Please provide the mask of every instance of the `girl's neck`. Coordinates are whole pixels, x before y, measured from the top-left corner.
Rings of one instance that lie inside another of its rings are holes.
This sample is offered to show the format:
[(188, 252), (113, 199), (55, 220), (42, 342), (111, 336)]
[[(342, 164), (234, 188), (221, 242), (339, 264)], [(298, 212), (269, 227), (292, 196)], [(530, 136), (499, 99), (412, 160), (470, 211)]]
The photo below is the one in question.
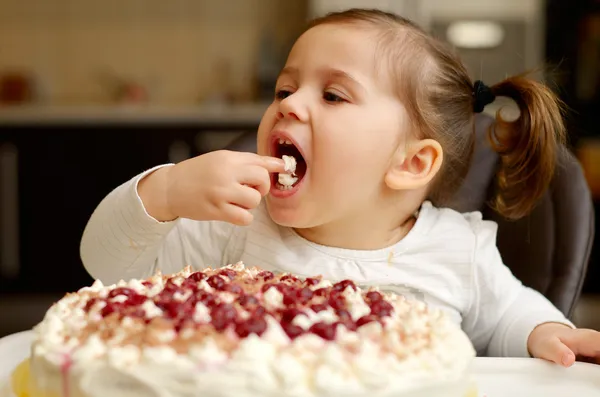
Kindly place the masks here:
[(387, 248), (401, 241), (410, 231), (415, 223), (415, 213), (420, 206), (421, 201), (412, 205), (399, 207), (395, 206), (395, 211), (374, 211), (362, 210), (355, 214), (351, 214), (340, 220), (308, 229), (294, 229), (298, 234), (307, 240), (324, 246), (356, 250), (375, 250)]

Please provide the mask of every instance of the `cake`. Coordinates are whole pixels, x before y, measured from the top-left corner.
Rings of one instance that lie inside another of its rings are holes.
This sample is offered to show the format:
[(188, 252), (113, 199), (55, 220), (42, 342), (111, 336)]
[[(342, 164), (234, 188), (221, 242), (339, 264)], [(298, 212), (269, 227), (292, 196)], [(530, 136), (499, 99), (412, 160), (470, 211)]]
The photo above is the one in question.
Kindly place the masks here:
[(288, 273), (278, 274), (238, 264), (194, 273), (189, 266), (173, 275), (157, 274), (146, 280), (121, 281), (115, 285), (105, 286), (99, 281), (74, 293), (67, 294), (50, 308), (43, 319), (34, 329), (35, 334), (29, 358), (14, 371), (12, 379), (13, 391), (17, 397), (233, 397), (392, 396), (465, 397), (470, 391), (469, 368), (475, 353), (466, 335), (441, 312), (400, 296), (368, 288), (361, 289), (348, 279), (333, 283), (318, 277), (300, 278)]

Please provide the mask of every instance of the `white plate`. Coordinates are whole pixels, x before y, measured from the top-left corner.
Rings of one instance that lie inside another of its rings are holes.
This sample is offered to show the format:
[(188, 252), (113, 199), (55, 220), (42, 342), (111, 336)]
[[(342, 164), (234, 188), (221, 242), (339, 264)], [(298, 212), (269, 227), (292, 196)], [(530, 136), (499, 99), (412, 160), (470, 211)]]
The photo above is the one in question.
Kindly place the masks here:
[[(523, 358), (476, 358), (473, 367), (473, 377), (478, 387), (480, 397), (564, 397), (568, 396), (581, 397), (600, 397), (600, 365), (578, 363), (567, 369), (543, 360)], [(10, 374), (17, 365), (28, 356), (33, 334), (30, 330), (0, 338), (0, 397), (10, 396), (9, 387)]]

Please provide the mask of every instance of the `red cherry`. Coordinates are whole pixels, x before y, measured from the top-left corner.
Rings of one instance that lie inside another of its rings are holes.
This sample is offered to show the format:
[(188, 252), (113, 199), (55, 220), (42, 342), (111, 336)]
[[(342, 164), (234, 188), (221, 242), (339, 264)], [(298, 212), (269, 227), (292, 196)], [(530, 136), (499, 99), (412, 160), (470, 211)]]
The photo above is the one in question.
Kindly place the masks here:
[(314, 295), (317, 296), (326, 296), (329, 294), (330, 290), (330, 288), (326, 287), (324, 288), (320, 288), (314, 291)]
[(235, 279), (235, 278), (237, 274), (233, 269), (221, 269), (217, 274), (227, 277), (231, 280)]
[(198, 285), (197, 282), (188, 278), (182, 282), (181, 288), (193, 291), (195, 291), (198, 289)]
[(341, 322), (345, 322), (349, 320), (352, 321), (352, 318), (350, 314), (347, 310), (343, 310), (337, 310), (336, 313), (338, 317)]
[(283, 322), (281, 325), (284, 331), (288, 336), (292, 340), (301, 335), (305, 332), (302, 328), (296, 325), (290, 324), (292, 323)]
[(265, 282), (274, 278), (274, 274), (272, 272), (268, 271), (263, 271), (259, 273), (258, 272), (257, 277), (261, 277)]
[(323, 311), (328, 309), (328, 305), (323, 303), (319, 304), (314, 304), (309, 307), (316, 313)]
[(193, 273), (187, 278), (196, 282), (199, 282), (207, 278), (207, 276), (205, 273), (201, 272), (197, 272)]
[(297, 289), (293, 286), (283, 283), (279, 283), (275, 285), (275, 286), (279, 292), (281, 292), (284, 296), (286, 295), (295, 296), (296, 292)]
[(367, 301), (368, 299), (371, 303), (382, 300), (383, 299), (382, 295), (378, 292), (376, 291), (369, 291), (366, 295)]
[(341, 321), (336, 323), (336, 325), (340, 324), (344, 326), (350, 331), (356, 331), (358, 327), (357, 326), (352, 320), (348, 320), (350, 321), (341, 322)]
[(222, 331), (234, 322), (237, 317), (237, 312), (235, 308), (230, 304), (226, 303), (220, 303), (212, 308), (211, 311), (212, 324), (217, 331)]
[(332, 291), (329, 298), (328, 302), (331, 307), (335, 310), (341, 310), (346, 308), (346, 302), (345, 298), (340, 292), (336, 291)]
[(200, 302), (209, 307), (213, 306), (216, 302), (217, 300), (215, 296), (213, 294), (203, 290), (199, 290), (201, 291), (196, 292), (194, 296), (195, 300)]
[(298, 315), (304, 314), (301, 310), (294, 308), (287, 308), (289, 309), (284, 309), (281, 313), (282, 317), (281, 318), (281, 322), (290, 323), (292, 322), (294, 318)]
[(336, 333), (336, 324), (331, 324), (320, 322), (314, 324), (310, 327), (309, 332), (313, 333), (319, 336), (324, 339), (329, 340), (334, 340)]
[(320, 282), (320, 280), (316, 278), (308, 278), (305, 280), (305, 284), (309, 286), (313, 286), (319, 284)]
[(155, 285), (151, 282), (146, 280), (142, 282), (142, 285), (148, 288), (151, 288)]
[(129, 316), (136, 318), (140, 318), (142, 319), (146, 317), (146, 315), (145, 311), (140, 308), (137, 308), (130, 313)]
[(259, 303), (258, 299), (254, 296), (245, 294), (247, 295), (241, 295), (241, 296), (237, 298), (237, 301), (241, 306), (246, 307), (252, 305), (258, 305)]
[(241, 286), (236, 284), (229, 283), (229, 284), (224, 285), (223, 290), (224, 291), (229, 292), (233, 294), (239, 295), (243, 294), (243, 290)]
[(181, 303), (176, 301), (170, 301), (165, 303), (162, 309), (166, 314), (169, 318), (176, 319), (179, 315), (179, 314), (183, 312)]
[(360, 327), (371, 322), (378, 321), (378, 318), (374, 315), (367, 315), (363, 316), (356, 321), (356, 325), (359, 327)]
[(126, 302), (124, 302), (126, 306), (138, 306), (142, 304), (148, 299), (146, 296), (137, 294), (136, 295), (132, 295)]
[(300, 304), (304, 304), (311, 300), (314, 295), (313, 291), (310, 288), (306, 287), (297, 291), (297, 295), (298, 301)]
[(294, 276), (289, 274), (286, 274), (280, 278), (280, 281), (289, 281), (293, 283), (297, 282), (298, 280), (299, 279)]
[(95, 298), (91, 298), (86, 304), (84, 308), (85, 311), (88, 312), (92, 309), (91, 308), (101, 299)]
[(221, 290), (224, 286), (226, 284), (224, 279), (221, 276), (217, 275), (212, 275), (214, 276), (210, 276), (207, 280), (207, 283), (212, 287), (218, 290)]
[(115, 297), (119, 295), (123, 295), (127, 297), (129, 297), (133, 295), (137, 295), (137, 294), (133, 289), (120, 287), (114, 289), (109, 292), (108, 297), (109, 299)]
[(167, 295), (173, 295), (177, 292), (182, 292), (182, 290), (178, 285), (174, 283), (173, 279), (171, 278), (172, 279), (168, 279), (161, 293), (165, 293)]
[(113, 313), (118, 313), (122, 308), (122, 303), (112, 302), (108, 301), (110, 302), (106, 302), (106, 306), (103, 307), (100, 314), (104, 317), (108, 316)]
[(266, 330), (267, 324), (264, 318), (259, 316), (252, 316), (246, 320), (238, 323), (235, 330), (238, 335), (242, 338), (246, 337), (252, 333), (257, 334), (259, 337)]
[(386, 301), (382, 300), (378, 301), (372, 302), (370, 306), (371, 310), (371, 314), (381, 317), (386, 316), (390, 316), (393, 310), (393, 308), (391, 304)]
[(253, 316), (261, 316), (261, 317), (267, 314), (267, 310), (262, 306), (257, 306), (252, 313)]
[(356, 291), (356, 285), (350, 280), (343, 280), (339, 282), (335, 284), (334, 284), (333, 288), (334, 290), (342, 292), (343, 291), (349, 286), (355, 291)]

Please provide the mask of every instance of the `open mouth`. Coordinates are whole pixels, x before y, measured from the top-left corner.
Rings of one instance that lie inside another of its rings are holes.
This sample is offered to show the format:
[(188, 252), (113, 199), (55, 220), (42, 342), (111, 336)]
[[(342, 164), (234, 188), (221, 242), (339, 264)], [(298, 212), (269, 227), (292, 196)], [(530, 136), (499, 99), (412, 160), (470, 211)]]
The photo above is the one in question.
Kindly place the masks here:
[(278, 139), (274, 141), (274, 148), (273, 153), (274, 157), (283, 158), (287, 156), (295, 158), (295, 169), (285, 174), (281, 174), (277, 173), (273, 175), (273, 185), (277, 187), (280, 190), (289, 190), (298, 185), (306, 174), (307, 166), (306, 162), (298, 148), (290, 140)]

